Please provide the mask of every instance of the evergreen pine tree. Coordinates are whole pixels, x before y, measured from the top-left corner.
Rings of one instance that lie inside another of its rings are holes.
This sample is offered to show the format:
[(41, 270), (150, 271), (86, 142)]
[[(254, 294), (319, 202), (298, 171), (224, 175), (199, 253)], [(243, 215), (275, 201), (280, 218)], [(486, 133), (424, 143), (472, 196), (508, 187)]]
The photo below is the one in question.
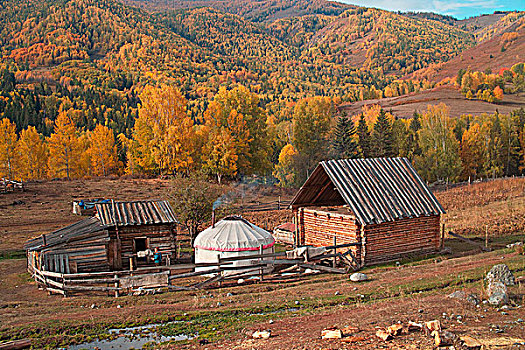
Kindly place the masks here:
[(364, 114), (361, 114), (359, 119), (357, 128), (358, 144), (360, 151), (362, 157), (367, 158), (371, 156), (370, 151), (370, 132), (368, 131), (368, 127), (364, 118)]
[(359, 154), (358, 145), (354, 138), (356, 132), (356, 128), (352, 121), (348, 117), (344, 116), (340, 116), (337, 121), (334, 134), (334, 138), (332, 142), (332, 149), (334, 157), (338, 159), (357, 158)]
[(371, 135), (371, 151), (373, 157), (390, 157), (395, 156), (394, 152), (393, 143), (394, 142), (393, 138), (392, 125), (388, 119), (383, 109), (381, 111), (374, 126), (374, 129)]

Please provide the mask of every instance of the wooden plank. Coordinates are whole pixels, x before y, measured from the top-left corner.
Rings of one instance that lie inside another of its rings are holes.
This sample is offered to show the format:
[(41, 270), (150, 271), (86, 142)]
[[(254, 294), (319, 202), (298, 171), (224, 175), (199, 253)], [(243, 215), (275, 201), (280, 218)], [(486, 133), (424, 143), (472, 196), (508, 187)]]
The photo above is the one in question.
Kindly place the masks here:
[(212, 277), (206, 280), (195, 284), (190, 287), (192, 287), (197, 288), (195, 289), (201, 288), (209, 284), (220, 281), (220, 280), (224, 279), (222, 275), (220, 274), (217, 275)]
[(66, 294), (64, 290), (52, 288), (50, 287), (46, 287), (46, 290), (52, 293), (64, 295), (65, 297), (65, 293)]
[(0, 343), (0, 350), (16, 350), (23, 349), (27, 348), (31, 346), (31, 339), (23, 339), (19, 340), (9, 341), (4, 343)]

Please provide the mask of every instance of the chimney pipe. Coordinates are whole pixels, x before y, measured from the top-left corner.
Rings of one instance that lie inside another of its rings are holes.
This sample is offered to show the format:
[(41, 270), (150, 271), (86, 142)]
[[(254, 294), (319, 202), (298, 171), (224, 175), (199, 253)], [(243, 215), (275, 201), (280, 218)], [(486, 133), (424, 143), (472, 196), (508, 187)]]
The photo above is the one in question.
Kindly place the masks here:
[(212, 228), (215, 228), (215, 209), (213, 209), (212, 212)]

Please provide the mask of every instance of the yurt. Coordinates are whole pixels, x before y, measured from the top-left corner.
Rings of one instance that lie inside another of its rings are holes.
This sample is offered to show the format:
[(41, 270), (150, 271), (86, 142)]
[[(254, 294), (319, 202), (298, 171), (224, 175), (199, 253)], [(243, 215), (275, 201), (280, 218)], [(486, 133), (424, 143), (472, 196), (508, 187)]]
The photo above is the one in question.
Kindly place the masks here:
[[(217, 263), (219, 258), (256, 255), (259, 254), (262, 246), (263, 253), (273, 253), (275, 241), (271, 234), (265, 230), (252, 224), (245, 219), (239, 216), (228, 216), (200, 233), (196, 238), (194, 242), (196, 264), (203, 263)], [(251, 266), (257, 263), (257, 259), (236, 261), (227, 266)], [(203, 271), (217, 268), (216, 267), (197, 267), (195, 271)], [(244, 270), (232, 270), (224, 272), (224, 274), (232, 274), (240, 272)]]

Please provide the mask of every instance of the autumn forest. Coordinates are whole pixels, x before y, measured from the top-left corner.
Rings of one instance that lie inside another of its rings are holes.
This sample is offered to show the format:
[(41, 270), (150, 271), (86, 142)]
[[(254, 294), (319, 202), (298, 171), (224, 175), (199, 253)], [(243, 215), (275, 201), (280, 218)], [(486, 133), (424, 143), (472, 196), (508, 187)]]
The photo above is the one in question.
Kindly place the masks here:
[[(9, 0), (0, 11), (0, 177), (18, 180), (120, 176), (159, 176), (199, 172), (217, 182), (255, 175), (284, 187), (299, 187), (320, 160), (339, 158), (407, 156), (426, 181), (458, 181), (488, 177), (522, 175), (525, 170), (525, 109), (519, 108), (510, 113), (466, 113), (458, 117), (451, 116), (446, 104), (430, 103), (425, 110), (414, 110), (410, 117), (396, 115), (374, 102), (449, 85), (460, 91), (465, 100), (504, 106), (508, 98), (520, 99), (525, 107), (525, 58), (515, 56), (504, 67), (490, 61), (483, 70), (473, 68), (477, 58), (463, 53), (491, 42), (495, 48), (491, 56), (511, 52), (524, 43), (525, 17), (523, 11), (498, 14), (491, 23), (480, 26), (433, 14), (400, 13), (333, 3), (332, 7), (296, 5), (291, 16), (279, 16), (273, 7), (236, 13), (224, 2), (224, 8), (194, 7), (169, 8), (154, 1), (122, 3), (115, 0)], [(437, 73), (456, 57), (468, 62), (457, 67), (454, 75), (436, 80)], [(369, 100), (358, 114), (346, 115), (339, 105)]]

